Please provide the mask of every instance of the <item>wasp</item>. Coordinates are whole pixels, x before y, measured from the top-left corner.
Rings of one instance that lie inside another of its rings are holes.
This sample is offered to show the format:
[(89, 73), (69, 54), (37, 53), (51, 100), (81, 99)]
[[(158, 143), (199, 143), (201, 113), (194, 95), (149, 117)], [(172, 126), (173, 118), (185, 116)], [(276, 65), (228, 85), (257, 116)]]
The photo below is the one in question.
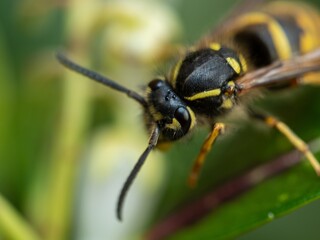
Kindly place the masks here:
[[(190, 187), (195, 185), (206, 156), (216, 139), (224, 132), (226, 127), (223, 122), (217, 122), (216, 118), (225, 115), (241, 103), (243, 97), (256, 90), (262, 89), (268, 92), (284, 89), (294, 86), (309, 84), (320, 84), (320, 14), (313, 8), (302, 3), (282, 2), (268, 2), (261, 0), (244, 0), (231, 13), (229, 17), (215, 28), (211, 33), (193, 46), (188, 48), (179, 58), (167, 76), (158, 77), (149, 82), (143, 94), (133, 91), (98, 73), (81, 66), (59, 53), (56, 58), (64, 66), (112, 89), (123, 93), (141, 105), (144, 113), (144, 120), (150, 135), (148, 144), (124, 183), (119, 196), (116, 210), (118, 219), (122, 220), (122, 210), (125, 197), (131, 185), (151, 151), (165, 143), (171, 143), (184, 137), (199, 125), (208, 124), (212, 129), (202, 146), (191, 170), (189, 181)], [(309, 149), (307, 144), (301, 139), (284, 123), (274, 117), (260, 112), (252, 107), (245, 107), (248, 116), (261, 121), (283, 134), (308, 160), (318, 175), (320, 175), (320, 164)]]

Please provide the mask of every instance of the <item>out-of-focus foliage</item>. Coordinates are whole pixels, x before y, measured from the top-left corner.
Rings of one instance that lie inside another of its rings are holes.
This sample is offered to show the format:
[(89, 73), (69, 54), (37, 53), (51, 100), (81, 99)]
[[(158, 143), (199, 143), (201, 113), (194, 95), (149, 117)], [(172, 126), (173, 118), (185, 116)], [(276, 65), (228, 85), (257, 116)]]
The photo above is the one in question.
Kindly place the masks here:
[[(99, 71), (120, 83), (137, 90), (156, 74), (160, 74), (169, 69), (166, 65), (172, 51), (179, 43), (190, 44), (207, 32), (230, 8), (234, 1), (193, 1), (103, 0), (71, 1), (1, 0), (0, 6), (0, 239), (139, 239), (151, 223), (163, 217), (184, 203), (188, 202), (254, 164), (260, 164), (292, 148), (278, 133), (250, 126), (245, 122), (243, 127), (218, 142), (208, 159), (197, 189), (192, 191), (186, 187), (185, 181), (192, 163), (205, 136), (204, 131), (197, 131), (192, 139), (177, 144), (165, 154), (155, 153), (151, 155), (130, 192), (125, 206), (124, 223), (118, 223), (115, 218), (115, 203), (121, 186), (136, 160), (146, 146), (147, 136), (141, 117), (141, 108), (126, 97), (64, 69), (55, 59), (54, 55), (57, 50), (61, 50), (83, 65)], [(260, 201), (257, 197), (260, 191), (269, 196), (269, 201), (280, 193), (280, 188), (286, 188), (286, 192), (299, 183), (298, 176), (303, 183), (294, 190), (304, 192), (315, 183), (314, 175), (306, 164), (292, 170), (289, 174), (281, 176), (262, 184), (259, 188), (228, 204), (202, 222), (183, 233), (192, 236), (203, 236), (220, 232), (221, 236), (233, 236), (266, 221), (266, 212), (261, 213), (264, 218), (243, 223), (243, 227), (231, 232), (229, 228), (234, 216), (245, 216), (247, 208), (239, 208), (253, 201)], [(276, 96), (259, 104), (285, 121), (304, 139), (311, 140), (320, 136), (319, 88), (305, 87), (282, 96)], [(299, 220), (307, 224), (318, 221), (319, 213)], [(303, 203), (299, 202), (281, 209), (280, 215)], [(273, 238), (280, 234), (276, 226), (265, 230), (269, 234), (275, 231)], [(214, 231), (210, 231), (211, 222), (218, 228)], [(299, 232), (298, 228), (282, 227), (281, 232), (286, 228)], [(318, 228), (309, 230), (309, 239)], [(320, 205), (312, 205), (316, 212)], [(242, 239), (251, 239), (248, 234)], [(228, 221), (228, 226), (222, 220)]]
[[(254, 189), (230, 202), (226, 203), (211, 214), (206, 218), (194, 226), (180, 232), (169, 239), (229, 239), (240, 235), (263, 224), (267, 223), (319, 198), (320, 196), (320, 184), (312, 169), (306, 163), (295, 168), (288, 173), (282, 174), (262, 183)], [(308, 233), (308, 239), (316, 239), (316, 234)]]
[[(114, 211), (116, 197), (124, 179), (146, 143), (147, 138), (139, 117), (140, 109), (123, 95), (109, 91), (63, 68), (55, 59), (55, 51), (63, 51), (83, 65), (97, 69), (107, 69), (106, 73), (123, 84), (137, 89), (149, 79), (155, 63), (161, 64), (168, 57), (166, 51), (181, 32), (179, 21), (169, 6), (159, 2), (135, 1), (54, 1), (40, 2), (32, 0), (24, 1), (1, 1), (0, 44), (1, 63), (0, 68), (1, 81), (0, 126), (0, 192), (5, 198), (1, 207), (9, 211), (2, 211), (0, 237), (19, 239), (17, 232), (25, 233), (29, 230), (43, 239), (69, 239), (70, 235), (78, 239), (92, 239), (102, 234), (97, 230), (92, 230), (96, 222), (101, 222), (101, 231), (114, 240), (139, 231), (138, 227), (132, 224), (121, 224), (116, 221)], [(161, 179), (161, 155), (153, 155), (150, 160), (155, 163), (149, 167), (154, 174), (141, 173), (146, 179), (140, 182), (142, 193), (136, 196), (144, 196), (147, 189), (156, 189)], [(19, 213), (9, 207), (18, 209), (26, 221), (19, 222)], [(142, 199), (138, 200), (138, 205), (146, 207)], [(101, 212), (102, 220), (97, 217)], [(149, 198), (151, 204), (154, 198)], [(100, 187), (99, 191), (92, 190)]]

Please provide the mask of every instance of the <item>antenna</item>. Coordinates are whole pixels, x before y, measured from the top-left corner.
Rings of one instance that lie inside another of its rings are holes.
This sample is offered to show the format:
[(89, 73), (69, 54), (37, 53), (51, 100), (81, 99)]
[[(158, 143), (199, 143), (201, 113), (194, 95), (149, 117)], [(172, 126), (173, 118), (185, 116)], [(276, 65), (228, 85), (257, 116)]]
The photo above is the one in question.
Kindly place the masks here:
[(156, 145), (159, 137), (159, 128), (156, 126), (154, 126), (150, 138), (149, 143), (146, 149), (142, 154), (127, 178), (122, 188), (118, 199), (116, 212), (118, 220), (121, 221), (122, 219), (122, 214), (123, 204), (127, 193), (134, 180), (141, 168), (149, 154)]
[(59, 51), (56, 55), (57, 60), (64, 66), (69, 69), (89, 78), (93, 80), (111, 88), (117, 91), (125, 93), (127, 96), (131, 98), (140, 103), (143, 107), (147, 107), (147, 103), (143, 96), (142, 96), (136, 92), (129, 89), (113, 81), (106, 77), (105, 77), (98, 73), (81, 66), (69, 59), (61, 53)]

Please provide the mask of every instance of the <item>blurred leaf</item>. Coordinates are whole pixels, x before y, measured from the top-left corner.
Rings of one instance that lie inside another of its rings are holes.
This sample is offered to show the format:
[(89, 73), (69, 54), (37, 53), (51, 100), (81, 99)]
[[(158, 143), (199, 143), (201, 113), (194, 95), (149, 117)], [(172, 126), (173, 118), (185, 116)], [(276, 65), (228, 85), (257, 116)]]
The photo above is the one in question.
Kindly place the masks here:
[[(320, 181), (308, 165), (305, 163), (296, 167), (289, 172), (276, 177), (262, 183), (254, 189), (239, 197), (221, 206), (217, 211), (213, 212), (205, 219), (201, 221), (196, 225), (180, 232), (173, 236), (172, 239), (229, 239), (240, 235), (260, 225), (268, 222), (308, 203), (319, 198), (320, 198)], [(318, 159), (320, 156), (318, 153)]]
[[(14, 73), (10, 55), (7, 46), (7, 40), (3, 30), (2, 25), (0, 25), (0, 120), (0, 167), (0, 188), (3, 194), (7, 196), (11, 199), (15, 196), (17, 192), (15, 188), (11, 187), (17, 182), (12, 175), (10, 169), (14, 168), (16, 170), (17, 166), (13, 160), (16, 156), (15, 151), (16, 148), (15, 143), (15, 126), (16, 104), (16, 95), (14, 83)], [(13, 185), (9, 186), (8, 187), (7, 182), (9, 182)]]
[(1, 194), (0, 196), (0, 229), (1, 229), (0, 233), (5, 235), (6, 239), (19, 240), (36, 240), (40, 239), (37, 234), (34, 230), (29, 224), (14, 208)]

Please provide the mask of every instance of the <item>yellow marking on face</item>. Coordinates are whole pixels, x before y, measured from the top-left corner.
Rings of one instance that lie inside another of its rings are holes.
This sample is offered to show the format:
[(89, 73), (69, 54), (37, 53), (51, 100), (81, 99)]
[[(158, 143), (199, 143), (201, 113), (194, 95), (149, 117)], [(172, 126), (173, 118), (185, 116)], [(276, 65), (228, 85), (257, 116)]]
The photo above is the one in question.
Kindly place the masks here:
[(270, 33), (271, 37), (273, 41), (272, 41), (278, 54), (280, 59), (288, 59), (291, 57), (291, 53), (292, 53), (290, 44), (288, 39), (284, 31), (279, 23), (271, 17), (264, 13), (257, 12), (253, 12), (253, 13), (243, 15), (243, 17), (241, 17), (235, 22), (236, 28), (240, 28), (252, 25), (262, 24), (266, 24), (267, 27)]
[[(173, 118), (172, 121), (172, 123), (164, 125), (168, 128), (172, 129), (177, 130), (181, 129), (181, 125), (176, 118)], [(188, 106), (187, 109), (189, 113), (191, 119), (191, 123), (189, 129), (190, 130), (195, 126), (196, 122), (196, 118), (194, 113)]]
[(190, 115), (191, 120), (191, 124), (190, 125), (189, 130), (193, 129), (193, 128), (196, 124), (196, 118), (194, 113), (188, 106), (187, 109)]
[(217, 51), (219, 51), (221, 48), (221, 44), (214, 42), (212, 44), (211, 42), (209, 46), (210, 48), (211, 49)]
[(149, 111), (155, 122), (156, 121), (161, 121), (159, 120), (163, 119), (163, 115), (158, 111), (157, 111), (153, 105), (150, 105), (149, 107)]
[(176, 83), (177, 77), (179, 73), (181, 66), (183, 62), (183, 59), (180, 59), (175, 65), (173, 69), (172, 70), (170, 80), (171, 83), (174, 88), (176, 87)]
[(148, 86), (145, 90), (145, 95), (147, 96), (152, 92), (150, 87)]
[(231, 99), (229, 98), (225, 99), (224, 99), (222, 104), (221, 107), (225, 109), (231, 109), (233, 107), (233, 103)]
[(241, 67), (239, 62), (235, 59), (231, 57), (227, 57), (226, 59), (229, 64), (236, 73), (239, 74), (241, 73)]
[(176, 118), (173, 118), (172, 121), (172, 123), (168, 124), (165, 125), (166, 128), (168, 128), (172, 129), (177, 130), (181, 129), (181, 125)]
[(239, 54), (239, 58), (242, 68), (243, 72), (247, 72), (248, 68), (247, 70), (247, 63), (243, 55), (241, 54)]
[(212, 90), (206, 91), (195, 94), (189, 97), (183, 97), (187, 100), (192, 101), (199, 99), (203, 99), (203, 98), (219, 96), (221, 93), (221, 89), (214, 89)]

